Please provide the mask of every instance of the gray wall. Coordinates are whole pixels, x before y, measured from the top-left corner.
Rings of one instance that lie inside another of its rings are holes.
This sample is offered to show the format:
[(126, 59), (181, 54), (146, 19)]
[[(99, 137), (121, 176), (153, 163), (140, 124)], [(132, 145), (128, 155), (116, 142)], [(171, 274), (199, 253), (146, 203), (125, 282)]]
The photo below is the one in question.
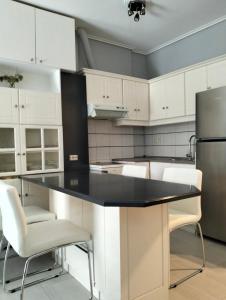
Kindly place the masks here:
[[(146, 56), (132, 52), (131, 50), (121, 47), (89, 39), (91, 48), (96, 65), (98, 70), (122, 74), (132, 76), (143, 78), (148, 78), (147, 66), (146, 61)], [(77, 36), (78, 42), (78, 63), (79, 69), (87, 67), (87, 63), (83, 47), (79, 38)]]
[(168, 73), (177, 69), (185, 67), (202, 61), (222, 55), (226, 53), (226, 21), (224, 21), (215, 25), (179, 41), (161, 49), (147, 56), (148, 73), (148, 77), (151, 78), (159, 76)]

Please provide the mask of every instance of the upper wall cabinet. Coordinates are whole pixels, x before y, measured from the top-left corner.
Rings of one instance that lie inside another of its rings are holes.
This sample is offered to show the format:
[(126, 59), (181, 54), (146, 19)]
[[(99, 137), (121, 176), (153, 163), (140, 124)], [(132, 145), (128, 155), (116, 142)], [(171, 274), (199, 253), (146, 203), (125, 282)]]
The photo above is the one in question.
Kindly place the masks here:
[(61, 69), (75, 70), (76, 66), (75, 55), (75, 24), (73, 19), (49, 12), (42, 10), (36, 9), (36, 55), (37, 63), (56, 68)]
[(224, 86), (226, 86), (226, 60), (223, 61), (211, 64), (207, 66), (207, 73), (208, 85), (208, 89), (212, 89)]
[(150, 84), (150, 117), (151, 121), (184, 116), (185, 112), (185, 107), (184, 84), (184, 73), (178, 75), (167, 78)]
[(15, 124), (19, 122), (18, 105), (19, 107), (18, 95), (18, 91), (17, 89), (7, 88), (0, 88), (0, 108), (1, 106), (0, 113), (0, 123), (4, 123)]
[(148, 84), (144, 83), (127, 80), (123, 80), (123, 103), (128, 109), (128, 119), (131, 120), (144, 121), (148, 121), (149, 119), (149, 93)]
[(33, 7), (24, 5), (13, 1), (0, 0), (1, 7), (0, 12), (0, 39), (1, 43), (0, 50), (0, 58), (5, 59), (14, 60), (29, 63), (35, 63), (35, 10)]
[(202, 67), (186, 72), (185, 75), (185, 89), (186, 109), (186, 115), (194, 115), (196, 111), (196, 93), (198, 93), (206, 90), (207, 88), (207, 76), (206, 67)]
[(165, 83), (166, 95), (166, 104), (165, 108), (166, 114), (166, 118), (172, 118), (177, 117), (184, 116), (185, 112), (185, 97), (184, 92), (185, 94), (184, 81), (184, 74), (178, 74), (180, 75), (173, 76), (167, 79), (166, 79)]
[(36, 64), (35, 63), (58, 69), (62, 69), (76, 71), (75, 29), (74, 19), (62, 16), (57, 14), (34, 8), (30, 6), (11, 1), (0, 0), (1, 7), (0, 14), (0, 38), (1, 42), (0, 53), (0, 58), (4, 60), (4, 59)]
[(86, 76), (87, 94), (87, 103), (98, 104), (120, 105), (122, 105), (122, 79), (111, 77), (103, 76), (92, 74), (87, 74)]
[(0, 88), (0, 107), (2, 108), (0, 111), (0, 124), (18, 124), (43, 125), (62, 125), (61, 100), (60, 94), (56, 93), (39, 92), (35, 91), (23, 90), (4, 88)]
[(20, 124), (30, 124), (37, 125), (35, 124), (43, 125), (41, 124), (50, 125), (61, 125), (62, 123), (61, 103), (61, 99), (60, 94), (56, 93), (39, 92), (35, 91), (23, 90), (19, 90), (20, 117)]

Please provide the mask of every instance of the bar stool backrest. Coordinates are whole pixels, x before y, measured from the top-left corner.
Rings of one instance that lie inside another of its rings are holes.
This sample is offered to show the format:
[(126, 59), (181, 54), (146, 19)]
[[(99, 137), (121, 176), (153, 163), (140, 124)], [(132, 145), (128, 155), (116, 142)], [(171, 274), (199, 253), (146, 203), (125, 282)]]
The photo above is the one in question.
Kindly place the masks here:
[(0, 207), (2, 215), (2, 223), (3, 233), (8, 242), (9, 242), (17, 253), (19, 253), (25, 240), (27, 232), (27, 228), (26, 219), (21, 203), (18, 193), (15, 187), (10, 186), (2, 181), (0, 181)]
[[(163, 176), (163, 180), (165, 181), (183, 184), (192, 185), (196, 187), (200, 190), (201, 190), (202, 186), (202, 173), (201, 171), (196, 169), (180, 168), (165, 168)], [(189, 214), (196, 215), (201, 219), (201, 196), (197, 196), (199, 197), (195, 197), (177, 201), (169, 204), (169, 208), (172, 209), (178, 210)]]
[(122, 171), (122, 175), (127, 176), (141, 178), (146, 178), (147, 172), (147, 167), (145, 166), (129, 165), (124, 165)]

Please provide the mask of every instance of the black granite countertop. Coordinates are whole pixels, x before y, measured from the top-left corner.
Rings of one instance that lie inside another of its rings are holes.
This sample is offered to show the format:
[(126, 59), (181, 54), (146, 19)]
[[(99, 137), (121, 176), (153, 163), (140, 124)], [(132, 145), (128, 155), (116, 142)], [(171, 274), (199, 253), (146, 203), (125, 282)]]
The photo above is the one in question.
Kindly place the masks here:
[(102, 206), (113, 207), (146, 207), (165, 203), (191, 197), (197, 196), (201, 194), (199, 190), (193, 186), (165, 182), (147, 179), (142, 179), (117, 175), (106, 174), (88, 170), (75, 170), (77, 171), (55, 173), (49, 174), (29, 175), (21, 176), (22, 179), (33, 183), (42, 186), (73, 196), (77, 197)]
[(195, 164), (195, 162), (193, 159), (192, 161), (188, 159), (185, 157), (169, 157), (153, 156), (150, 156), (146, 157), (142, 157), (126, 158), (114, 159), (111, 161), (116, 162), (123, 162), (121, 161), (130, 162), (161, 162), (170, 163), (187, 164)]

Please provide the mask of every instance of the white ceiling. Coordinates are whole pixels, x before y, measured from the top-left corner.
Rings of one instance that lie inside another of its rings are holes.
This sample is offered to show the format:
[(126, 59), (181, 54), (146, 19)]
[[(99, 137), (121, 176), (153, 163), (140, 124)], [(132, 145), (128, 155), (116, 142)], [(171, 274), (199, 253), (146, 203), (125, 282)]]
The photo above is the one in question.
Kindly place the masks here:
[(142, 17), (139, 23), (135, 23), (132, 17), (128, 18), (126, 0), (62, 0), (58, 1), (54, 0), (24, 0), (25, 2), (35, 4), (39, 6), (71, 15), (77, 18), (77, 25), (86, 29), (89, 34), (108, 40), (127, 45), (136, 50), (146, 52), (156, 48), (169, 41), (223, 17), (226, 16), (226, 0), (154, 0), (149, 3), (148, 12), (146, 16)]

